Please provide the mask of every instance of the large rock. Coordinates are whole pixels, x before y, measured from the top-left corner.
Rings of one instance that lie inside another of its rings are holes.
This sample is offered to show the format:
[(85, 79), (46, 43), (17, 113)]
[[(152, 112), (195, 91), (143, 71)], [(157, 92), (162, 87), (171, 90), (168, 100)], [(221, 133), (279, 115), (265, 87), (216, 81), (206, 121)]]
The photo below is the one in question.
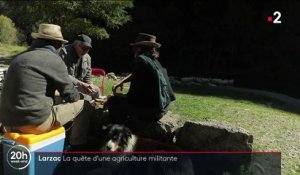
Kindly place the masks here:
[[(249, 134), (243, 129), (230, 126), (219, 122), (213, 121), (201, 122), (197, 123), (191, 122), (185, 122), (179, 119), (176, 115), (170, 113), (163, 117), (159, 122), (151, 123), (136, 123), (130, 128), (135, 128), (134, 132), (140, 136), (154, 139), (169, 143), (174, 143), (185, 151), (205, 151), (209, 152), (216, 151), (242, 151), (248, 152), (252, 151), (253, 136)], [(236, 174), (239, 173), (241, 167), (247, 165), (251, 162), (251, 154), (224, 154), (201, 154), (201, 156), (197, 158), (196, 154), (191, 155), (192, 157), (193, 166), (196, 167), (195, 174), (222, 174), (225, 172), (232, 172)]]
[[(227, 152), (224, 154), (201, 154), (201, 161), (193, 161), (193, 165), (196, 167), (203, 167), (199, 169), (205, 169), (205, 174), (224, 174), (224, 172), (231, 172), (234, 174), (240, 174), (240, 167), (248, 165), (251, 161), (251, 154), (232, 154), (228, 153), (229, 151), (240, 152), (251, 152), (252, 150), (253, 136), (249, 134), (244, 129), (231, 126), (226, 124), (211, 120), (197, 123), (191, 122), (185, 122), (184, 126), (177, 131), (176, 136), (176, 142), (174, 143), (186, 151), (203, 151), (210, 152), (214, 151), (223, 152)], [(197, 172), (196, 174), (201, 174), (201, 172)]]
[(219, 122), (212, 120), (197, 123), (188, 121), (186, 122), (182, 121), (179, 116), (169, 111), (162, 119), (157, 122), (150, 123), (136, 120), (132, 120), (128, 123), (132, 131), (136, 134), (142, 137), (150, 138), (162, 141), (166, 143), (174, 143), (180, 147), (184, 150), (189, 151), (244, 151), (242, 152), (252, 151), (253, 136), (243, 129)]
[(190, 151), (252, 151), (253, 136), (243, 129), (231, 126), (215, 121), (209, 120), (211, 121), (195, 123), (191, 122), (185, 122), (184, 126), (177, 132), (176, 137), (176, 144), (185, 150)]
[(182, 127), (184, 125), (184, 121), (180, 120), (178, 116), (179, 115), (174, 114), (170, 111), (163, 117), (157, 122), (145, 122), (137, 120), (131, 120), (127, 123), (130, 127), (131, 130), (136, 134), (142, 137), (155, 139), (166, 143), (173, 143), (173, 140), (178, 129)]

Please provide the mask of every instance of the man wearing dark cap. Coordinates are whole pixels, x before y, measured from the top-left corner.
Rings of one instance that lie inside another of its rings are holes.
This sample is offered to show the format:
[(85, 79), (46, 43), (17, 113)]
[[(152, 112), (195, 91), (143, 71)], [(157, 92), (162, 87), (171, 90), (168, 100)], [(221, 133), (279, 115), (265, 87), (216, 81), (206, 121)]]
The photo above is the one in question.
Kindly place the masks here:
[(89, 100), (91, 96), (92, 99), (97, 98), (101, 95), (100, 90), (100, 89), (92, 84), (91, 73), (91, 58), (89, 54), (88, 53), (89, 51), (92, 47), (92, 41), (90, 37), (84, 34), (79, 34), (75, 39), (73, 43), (69, 45), (67, 45), (61, 50), (61, 54), (60, 54), (67, 67), (69, 75), (71, 78), (74, 85), (77, 86), (78, 90), (84, 94), (86, 94), (85, 99)]

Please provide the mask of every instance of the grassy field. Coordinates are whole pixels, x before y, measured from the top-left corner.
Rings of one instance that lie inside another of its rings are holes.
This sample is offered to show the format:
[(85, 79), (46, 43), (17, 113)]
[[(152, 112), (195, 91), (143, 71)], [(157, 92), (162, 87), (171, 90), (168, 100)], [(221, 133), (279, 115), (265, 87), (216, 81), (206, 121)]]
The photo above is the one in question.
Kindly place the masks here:
[(1, 44), (0, 42), (0, 55), (4, 55), (10, 57), (12, 57), (26, 50), (28, 48), (25, 46), (19, 46), (13, 45)]
[[(117, 81), (106, 79), (105, 78), (104, 95), (108, 96), (106, 95), (112, 95), (112, 87)], [(93, 81), (94, 85), (99, 86), (101, 81), (101, 79), (102, 78), (93, 76)], [(125, 84), (123, 88), (123, 92), (121, 93), (127, 93), (129, 87), (128, 84)], [(119, 90), (119, 88), (117, 92), (121, 92)]]
[(254, 136), (253, 151), (282, 151), (282, 174), (300, 174), (300, 139), (300, 116), (296, 109), (290, 107), (279, 101), (270, 98), (255, 96), (252, 94), (233, 92), (225, 89), (212, 87), (190, 86), (182, 86), (180, 87), (174, 87), (177, 99), (174, 104), (172, 111), (179, 114), (186, 120), (199, 121), (206, 119), (212, 119), (233, 125), (241, 127), (249, 131)]
[(19, 46), (11, 45), (1, 44), (0, 42), (0, 67), (5, 67), (10, 63), (12, 59), (10, 58), (12, 58), (18, 54), (26, 50), (28, 48), (24, 46)]

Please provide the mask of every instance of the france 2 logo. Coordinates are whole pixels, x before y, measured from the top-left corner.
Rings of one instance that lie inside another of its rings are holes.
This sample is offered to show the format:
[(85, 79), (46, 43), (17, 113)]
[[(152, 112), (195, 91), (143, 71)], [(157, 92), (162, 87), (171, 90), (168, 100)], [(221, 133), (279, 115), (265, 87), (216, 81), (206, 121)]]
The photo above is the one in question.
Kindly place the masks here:
[[(281, 24), (281, 12), (277, 11), (276, 10), (273, 14), (273, 18), (272, 16), (270, 16), (267, 18), (268, 22), (272, 22), (274, 24)], [(274, 16), (274, 21), (273, 19)]]

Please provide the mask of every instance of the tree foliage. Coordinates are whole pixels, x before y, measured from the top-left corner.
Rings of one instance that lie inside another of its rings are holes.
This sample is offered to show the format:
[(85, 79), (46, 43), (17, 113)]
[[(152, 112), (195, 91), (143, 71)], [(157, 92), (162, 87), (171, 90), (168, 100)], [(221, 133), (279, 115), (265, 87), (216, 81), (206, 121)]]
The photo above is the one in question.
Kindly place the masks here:
[(17, 42), (17, 31), (14, 25), (14, 24), (11, 19), (5, 16), (1, 15), (0, 16), (0, 43), (7, 44), (13, 44)]
[(81, 33), (85, 33), (100, 39), (110, 38), (107, 29), (116, 29), (130, 21), (131, 17), (126, 10), (132, 8), (133, 4), (132, 0), (124, 0), (120, 1), (110, 0), (83, 0), (79, 1), (63, 0), (51, 0), (47, 1), (43, 0), (27, 1), (20, 1), (0, 0), (0, 10), (13, 19), (16, 23), (16, 25), (29, 32), (36, 29), (40, 23), (52, 23), (60, 25), (62, 27), (63, 33), (66, 38), (70, 38), (76, 34)]

